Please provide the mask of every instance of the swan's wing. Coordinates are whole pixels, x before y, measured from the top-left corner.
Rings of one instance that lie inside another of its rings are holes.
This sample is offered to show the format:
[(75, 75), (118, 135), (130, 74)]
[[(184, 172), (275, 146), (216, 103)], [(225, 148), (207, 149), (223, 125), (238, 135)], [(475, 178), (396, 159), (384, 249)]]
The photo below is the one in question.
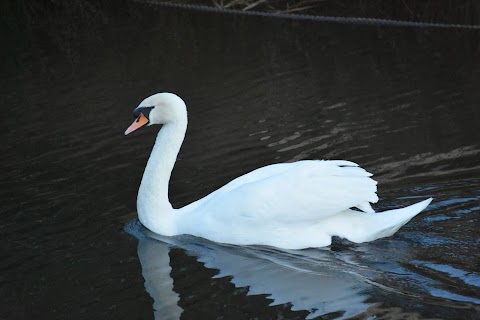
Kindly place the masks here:
[(252, 171), (241, 176), (236, 178), (220, 188), (214, 191), (208, 195), (203, 198), (184, 207), (185, 211), (189, 211), (194, 210), (199, 207), (203, 206), (207, 203), (212, 199), (216, 199), (229, 192), (241, 186), (261, 180), (262, 180), (271, 176), (280, 174), (292, 169), (293, 167), (298, 165), (306, 161), (301, 161), (293, 163), (282, 163), (274, 164), (259, 168)]
[(264, 178), (241, 184), (209, 199), (206, 209), (214, 212), (215, 219), (227, 220), (231, 219), (248, 221), (249, 219), (262, 220), (269, 223), (292, 223), (310, 221), (316, 221), (343, 211), (352, 207), (360, 207), (368, 211), (369, 202), (377, 203), (378, 199), (376, 192), (376, 181), (370, 178), (371, 174), (352, 162), (344, 161), (302, 161), (286, 165), (280, 173), (269, 175)]
[(307, 163), (316, 162), (326, 162), (340, 166), (358, 167), (358, 164), (350, 161), (340, 160), (321, 161), (315, 160), (304, 160), (291, 163), (281, 163), (273, 164), (266, 166), (258, 168), (235, 179), (201, 199), (198, 204), (208, 201), (208, 200), (219, 196), (237, 188), (244, 185), (262, 180), (268, 178), (272, 176), (281, 174), (287, 171), (292, 170), (297, 167), (303, 166)]

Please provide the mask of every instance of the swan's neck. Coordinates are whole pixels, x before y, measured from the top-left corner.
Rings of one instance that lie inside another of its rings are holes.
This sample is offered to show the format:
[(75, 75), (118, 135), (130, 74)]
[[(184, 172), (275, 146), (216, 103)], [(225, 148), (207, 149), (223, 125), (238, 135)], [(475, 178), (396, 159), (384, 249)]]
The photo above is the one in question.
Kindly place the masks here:
[(168, 189), (170, 177), (179, 151), (184, 138), (187, 126), (187, 117), (177, 121), (168, 123), (163, 126), (158, 134), (156, 141), (144, 172), (137, 199), (137, 208), (140, 221), (149, 229), (154, 232), (165, 235), (172, 235), (176, 234), (175, 214), (168, 197)]

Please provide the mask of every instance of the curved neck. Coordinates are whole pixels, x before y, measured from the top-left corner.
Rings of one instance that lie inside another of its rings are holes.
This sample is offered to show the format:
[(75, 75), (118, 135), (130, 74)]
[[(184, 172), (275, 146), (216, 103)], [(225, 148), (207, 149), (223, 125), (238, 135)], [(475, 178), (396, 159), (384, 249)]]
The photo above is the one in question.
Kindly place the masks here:
[(147, 228), (154, 232), (166, 235), (175, 234), (175, 226), (173, 214), (174, 210), (169, 202), (168, 193), (169, 180), (178, 154), (181, 146), (184, 139), (187, 126), (187, 116), (174, 122), (170, 122), (164, 125), (159, 132), (154, 146), (146, 167), (139, 190), (137, 201), (137, 207), (140, 220)]

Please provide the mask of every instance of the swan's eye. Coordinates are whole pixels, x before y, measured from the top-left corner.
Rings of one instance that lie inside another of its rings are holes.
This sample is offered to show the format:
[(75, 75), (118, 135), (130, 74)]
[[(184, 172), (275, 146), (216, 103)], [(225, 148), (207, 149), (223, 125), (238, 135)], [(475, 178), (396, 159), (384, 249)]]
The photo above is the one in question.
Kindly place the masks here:
[(134, 110), (133, 116), (136, 120), (143, 112), (143, 114), (148, 120), (151, 110), (155, 107), (153, 106), (151, 107), (141, 107)]

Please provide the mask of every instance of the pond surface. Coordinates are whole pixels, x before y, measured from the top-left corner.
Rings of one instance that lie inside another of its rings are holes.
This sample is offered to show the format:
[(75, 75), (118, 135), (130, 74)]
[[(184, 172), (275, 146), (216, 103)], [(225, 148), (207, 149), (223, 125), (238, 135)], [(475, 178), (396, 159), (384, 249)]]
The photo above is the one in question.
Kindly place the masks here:
[[(339, 318), (372, 319), (480, 319), (480, 40), (479, 32), (310, 23), (176, 10), (126, 2), (122, 9), (104, 4), (86, 6), (78, 4), (68, 8), (36, 4), (13, 4), (2, 10), (1, 89), (2, 164), (0, 234), (0, 319), (180, 319), (335, 319)], [(145, 96), (162, 91), (176, 92), (189, 106), (189, 129), (172, 176), (170, 198), (176, 208), (195, 201), (234, 178), (260, 166), (303, 159), (347, 159), (359, 163), (378, 179), (380, 202), (374, 207), (378, 211), (404, 206), (434, 196), (433, 204), (393, 236), (364, 244), (351, 244), (338, 238), (331, 247), (288, 252), (266, 247), (235, 247), (187, 236), (168, 238), (151, 234), (136, 221), (136, 194), (158, 127), (149, 127), (127, 137), (122, 134), (131, 121), (132, 111)]]

